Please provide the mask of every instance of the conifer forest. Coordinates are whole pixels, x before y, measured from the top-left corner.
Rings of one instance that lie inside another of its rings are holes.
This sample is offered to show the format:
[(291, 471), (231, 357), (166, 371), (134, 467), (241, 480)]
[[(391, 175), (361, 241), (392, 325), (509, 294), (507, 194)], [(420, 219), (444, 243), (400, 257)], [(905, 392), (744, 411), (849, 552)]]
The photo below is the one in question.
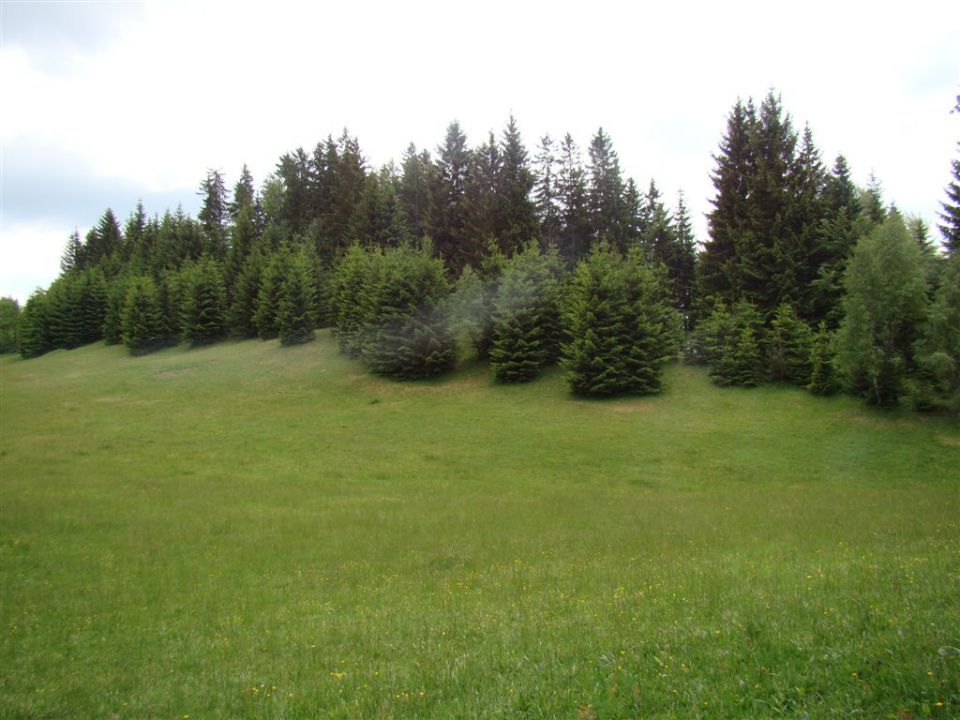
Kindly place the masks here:
[(283, 155), (259, 187), (245, 166), (231, 191), (219, 170), (210, 170), (199, 187), (203, 205), (195, 219), (178, 209), (152, 215), (140, 204), (123, 221), (109, 208), (83, 237), (76, 231), (65, 244), (59, 277), (49, 288), (38, 290), (4, 327), (24, 358), (102, 340), (139, 354), (180, 342), (202, 345), (231, 336), (277, 338), (285, 345), (308, 342), (318, 327), (334, 327), (341, 350), (376, 374), (397, 378), (429, 377), (450, 370), (466, 352), (487, 360), (500, 382), (524, 382), (556, 362), (565, 367), (573, 393), (600, 396), (657, 393), (662, 363), (672, 357), (706, 365), (715, 384), (745, 386), (768, 382), (795, 383), (815, 393), (853, 392), (872, 404), (956, 411), (960, 405), (960, 160), (954, 160), (937, 229), (900, 212), (876, 179), (859, 188), (844, 157), (822, 158), (810, 127), (798, 129), (773, 91), (757, 105), (752, 99), (734, 104), (716, 152), (708, 238), (695, 238), (683, 195), (666, 199), (656, 184), (623, 177), (612, 138), (600, 128), (582, 151), (574, 137), (543, 137), (529, 150), (513, 116), (502, 131), (472, 145), (456, 121), (433, 152), (410, 145), (399, 162), (371, 168), (349, 131)]

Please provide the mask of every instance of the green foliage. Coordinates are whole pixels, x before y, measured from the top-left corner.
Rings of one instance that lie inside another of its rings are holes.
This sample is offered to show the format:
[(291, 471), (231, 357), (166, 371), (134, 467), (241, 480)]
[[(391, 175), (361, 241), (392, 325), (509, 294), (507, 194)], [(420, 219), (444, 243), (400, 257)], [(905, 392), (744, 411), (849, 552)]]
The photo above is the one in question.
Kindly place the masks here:
[(708, 318), (698, 328), (699, 360), (709, 365), (709, 374), (714, 383), (721, 386), (755, 386), (765, 378), (764, 355), (762, 344), (763, 334), (762, 318), (754, 306), (747, 303), (739, 303), (731, 309), (718, 305)]
[(152, 278), (148, 276), (133, 277), (128, 281), (121, 316), (123, 342), (131, 354), (138, 355), (153, 351), (164, 344), (166, 337), (159, 294)]
[(942, 223), (938, 225), (944, 240), (944, 246), (949, 254), (956, 255), (960, 249), (960, 159), (954, 159), (951, 163), (951, 180), (945, 190), (947, 201), (941, 201), (942, 210), (939, 214)]
[(255, 311), (253, 319), (259, 337), (264, 340), (275, 338), (279, 335), (278, 315), (283, 294), (284, 282), (290, 270), (291, 260), (291, 253), (285, 246), (270, 255), (265, 267), (260, 277), (260, 282)]
[(182, 318), (182, 336), (194, 346), (206, 344), (224, 338), (227, 332), (226, 295), (223, 280), (222, 266), (212, 258), (204, 257), (186, 274), (181, 314)]
[(458, 346), (458, 351), (462, 353), (476, 342), (492, 323), (489, 304), (487, 300), (488, 292), (487, 286), (477, 271), (468, 265), (461, 273), (455, 284), (452, 292), (445, 304), (445, 312), (448, 327)]
[(247, 255), (235, 283), (233, 291), (233, 299), (230, 311), (230, 326), (237, 333), (243, 337), (256, 337), (258, 333), (256, 317), (262, 278), (266, 264), (263, 254), (257, 249)]
[(359, 244), (353, 244), (346, 252), (335, 269), (331, 280), (329, 293), (333, 308), (333, 317), (340, 350), (347, 355), (354, 358), (360, 357), (363, 329), (370, 315), (371, 300), (370, 296), (375, 286), (379, 281), (383, 259), (382, 253), (377, 250), (366, 251)]
[(775, 313), (766, 336), (766, 345), (769, 375), (773, 380), (805, 386), (809, 384), (811, 372), (810, 360), (812, 336), (809, 326), (798, 318), (792, 306), (785, 304), (780, 304)]
[(762, 357), (754, 328), (749, 324), (743, 324), (738, 333), (723, 343), (720, 359), (711, 368), (711, 377), (717, 385), (724, 386), (754, 387), (764, 378)]
[(0, 354), (17, 352), (18, 348), (17, 330), (20, 319), (21, 312), (19, 304), (15, 299), (8, 297), (0, 298)]
[(838, 385), (833, 363), (834, 357), (834, 339), (825, 321), (821, 321), (811, 343), (809, 363), (810, 371), (810, 381), (807, 387), (814, 395), (830, 395), (837, 391)]
[(276, 320), (280, 342), (284, 345), (298, 344), (310, 341), (314, 338), (316, 324), (315, 309), (316, 304), (314, 283), (311, 274), (310, 262), (305, 252), (299, 252), (292, 256), (282, 285)]
[(106, 345), (115, 345), (123, 342), (123, 329), (122, 316), (125, 299), (130, 280), (128, 276), (122, 275), (115, 278), (109, 283), (106, 293), (106, 305), (103, 324), (103, 337)]
[(454, 338), (447, 328), (442, 307), (450, 290), (441, 259), (431, 257), (432, 246), (426, 242), (422, 249), (417, 250), (404, 246), (390, 250), (381, 256), (375, 284), (367, 287), (366, 312), (361, 332), (361, 357), (370, 370), (377, 374), (400, 379), (431, 377), (451, 368), (456, 358)]
[(242, 337), (257, 337), (256, 315), (257, 311), (257, 301), (260, 295), (260, 287), (266, 262), (261, 251), (257, 249), (247, 255), (233, 288), (233, 302), (230, 307), (230, 327)]
[(669, 315), (661, 301), (663, 290), (658, 285), (656, 273), (635, 254), (627, 258), (605, 247), (599, 247), (577, 266), (566, 302), (566, 314), (570, 341), (563, 349), (563, 365), (568, 371), (571, 389), (578, 395), (603, 396), (656, 393), (660, 390), (660, 375), (669, 333)]
[(558, 280), (561, 273), (560, 257), (555, 251), (543, 255), (537, 246), (532, 245), (525, 250), (513, 256), (506, 264), (498, 286), (493, 309), (493, 335), (489, 358), (497, 379), (506, 382), (526, 381), (536, 376), (543, 367), (555, 361), (560, 354), (560, 318)]
[(858, 242), (845, 276), (844, 317), (838, 332), (836, 364), (848, 387), (865, 397), (872, 404), (895, 405), (903, 389), (904, 380), (915, 367), (913, 345), (927, 316), (928, 306), (924, 264), (920, 248), (910, 236), (899, 215), (892, 214), (885, 222)]
[(26, 359), (39, 356), (53, 349), (54, 345), (50, 324), (50, 315), (47, 292), (39, 288), (28, 299), (21, 314), (17, 332), (21, 356)]
[(950, 258), (935, 295), (926, 321), (922, 327), (914, 349), (918, 370), (911, 387), (911, 404), (920, 409), (938, 409), (960, 414), (960, 254), (954, 253)]

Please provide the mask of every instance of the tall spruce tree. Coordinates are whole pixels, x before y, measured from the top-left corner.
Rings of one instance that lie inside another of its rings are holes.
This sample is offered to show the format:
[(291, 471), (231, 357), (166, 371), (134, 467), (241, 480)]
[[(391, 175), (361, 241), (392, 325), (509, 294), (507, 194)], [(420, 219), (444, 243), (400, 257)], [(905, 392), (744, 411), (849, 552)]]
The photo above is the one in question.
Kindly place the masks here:
[(527, 243), (539, 239), (539, 224), (537, 219), (535, 206), (531, 196), (535, 180), (534, 175), (529, 166), (527, 152), (523, 144), (515, 118), (511, 115), (503, 132), (500, 149), (502, 159), (497, 190), (499, 199), (498, 238), (501, 247), (506, 254), (511, 255), (519, 250)]
[(535, 170), (535, 180), (533, 192), (536, 213), (540, 226), (540, 234), (544, 248), (559, 248), (559, 243), (561, 228), (561, 210), (559, 202), (558, 163), (552, 139), (548, 133), (542, 139), (534, 162)]
[(593, 239), (611, 242), (622, 252), (625, 248), (624, 207), (623, 196), (624, 186), (620, 170), (618, 157), (610, 138), (601, 127), (594, 136), (589, 147), (589, 199)]
[(942, 211), (938, 214), (942, 222), (938, 226), (943, 237), (945, 248), (948, 254), (955, 255), (960, 247), (960, 159), (954, 159), (951, 163), (951, 180), (945, 190), (947, 199), (941, 202)]
[(465, 198), (471, 160), (471, 154), (467, 145), (467, 139), (458, 122), (454, 121), (448, 126), (444, 144), (438, 148), (434, 177), (432, 215), (430, 224), (431, 236), (438, 252), (448, 265), (456, 271), (477, 260), (480, 239), (467, 237), (465, 233)]
[(561, 223), (559, 246), (561, 255), (571, 266), (587, 255), (590, 250), (592, 242), (592, 232), (589, 195), (585, 173), (583, 169), (579, 150), (571, 135), (567, 133), (562, 142), (560, 150), (560, 163), (557, 184)]
[(434, 182), (434, 166), (428, 150), (418, 152), (416, 147), (412, 142), (405, 152), (401, 163), (402, 173), (399, 196), (405, 213), (406, 224), (413, 237), (419, 239), (430, 233), (430, 223), (432, 204), (432, 189)]
[(80, 239), (79, 232), (75, 229), (68, 239), (61, 257), (60, 264), (61, 274), (67, 274), (76, 271), (80, 271), (84, 269), (84, 246)]
[(712, 203), (714, 208), (708, 215), (709, 237), (698, 265), (699, 294), (703, 298), (715, 297), (729, 303), (740, 297), (741, 288), (738, 245), (753, 232), (748, 197), (750, 176), (756, 164), (753, 136), (757, 120), (753, 102), (744, 103), (738, 100), (728, 117), (726, 130), (718, 154), (714, 156), (716, 167), (711, 176), (716, 193)]
[(204, 250), (213, 258), (221, 261), (225, 258), (227, 246), (226, 227), (229, 210), (224, 179), (221, 171), (209, 170), (197, 193), (202, 197), (201, 207), (197, 217), (204, 234)]

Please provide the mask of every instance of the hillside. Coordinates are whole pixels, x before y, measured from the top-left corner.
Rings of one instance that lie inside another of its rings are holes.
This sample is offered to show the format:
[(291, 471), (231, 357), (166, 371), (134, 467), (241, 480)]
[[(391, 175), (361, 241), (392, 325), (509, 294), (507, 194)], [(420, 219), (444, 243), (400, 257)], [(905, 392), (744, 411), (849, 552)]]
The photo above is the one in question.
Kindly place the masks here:
[(783, 716), (950, 717), (960, 713), (960, 428), (939, 419), (867, 409), (853, 397), (817, 398), (792, 387), (717, 390), (700, 369), (670, 365), (659, 397), (604, 401), (573, 400), (559, 369), (525, 386), (496, 385), (487, 366), (472, 363), (436, 380), (402, 383), (378, 379), (339, 354), (327, 330), (313, 343), (291, 348), (260, 341), (226, 342), (195, 351), (177, 347), (134, 359), (122, 348), (92, 345), (31, 360), (2, 356), (2, 493), (0, 507), (0, 717), (248, 718), (368, 717), (759, 717)]

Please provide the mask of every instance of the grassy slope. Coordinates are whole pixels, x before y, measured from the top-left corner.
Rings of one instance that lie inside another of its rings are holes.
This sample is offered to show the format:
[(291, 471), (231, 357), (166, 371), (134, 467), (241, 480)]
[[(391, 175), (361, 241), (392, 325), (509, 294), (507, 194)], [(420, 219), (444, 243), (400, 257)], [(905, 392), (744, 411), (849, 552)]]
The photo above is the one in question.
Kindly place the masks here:
[(254, 341), (130, 358), (119, 348), (88, 347), (28, 361), (2, 358), (2, 486), (0, 492), (0, 717), (720, 717), (960, 715), (960, 623), (960, 430), (937, 420), (868, 411), (851, 398), (818, 399), (793, 389), (717, 390), (694, 368), (670, 367), (661, 397), (601, 402), (571, 400), (559, 371), (524, 387), (496, 386), (484, 366), (472, 365), (440, 381), (404, 384), (368, 377), (323, 334), (315, 344), (289, 349)]

